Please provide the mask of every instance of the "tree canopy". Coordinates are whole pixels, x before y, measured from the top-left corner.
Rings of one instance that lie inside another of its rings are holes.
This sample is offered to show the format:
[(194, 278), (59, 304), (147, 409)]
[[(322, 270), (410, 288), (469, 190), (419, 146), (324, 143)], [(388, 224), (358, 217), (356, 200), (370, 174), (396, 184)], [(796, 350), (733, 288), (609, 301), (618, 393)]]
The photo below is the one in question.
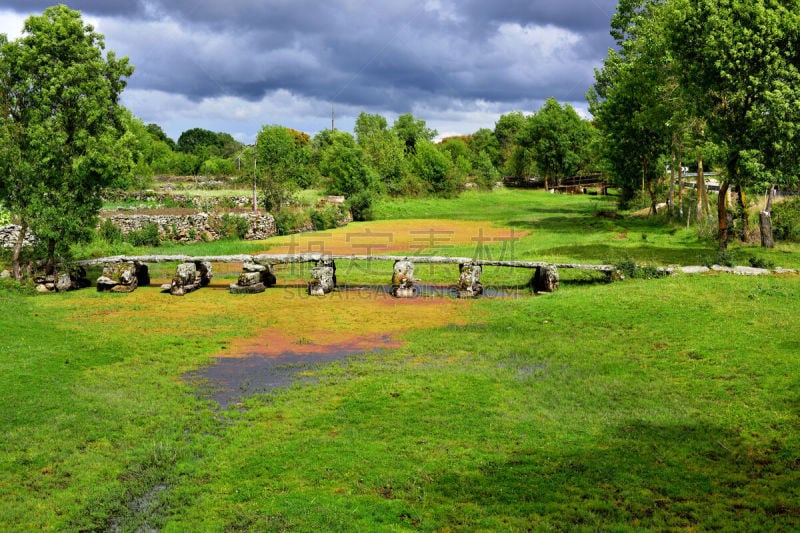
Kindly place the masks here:
[[(80, 13), (60, 5), (46, 9), (41, 16), (31, 16), (25, 23), (22, 37), (11, 43), (3, 36), (0, 42), (0, 200), (21, 221), (24, 231), (31, 230), (46, 244), (49, 265), (53, 266), (55, 254), (66, 250), (69, 244), (87, 238), (91, 233), (101, 204), (100, 191), (117, 176), (127, 174), (132, 164), (130, 152), (122, 140), (125, 129), (123, 109), (119, 104), (119, 97), (133, 71), (126, 58), (117, 58), (111, 50), (103, 57), (104, 37), (82, 21)], [(19, 249), (15, 249), (15, 274), (19, 276)]]
[(596, 82), (589, 94), (590, 107), (603, 136), (606, 159), (619, 184), (630, 194), (638, 175), (643, 187), (647, 184), (655, 207), (655, 187), (662, 175), (660, 161), (683, 149), (687, 140), (696, 145), (690, 149), (701, 158), (712, 146), (724, 162), (718, 205), (719, 243), (725, 249), (730, 233), (725, 195), (730, 187), (737, 189), (742, 222), (742, 237), (746, 236), (747, 224), (745, 190), (761, 184), (791, 182), (800, 170), (798, 135), (800, 120), (800, 5), (797, 1), (779, 2), (768, 0), (622, 0), (612, 23), (612, 33), (620, 48), (610, 51), (602, 70), (596, 72)]

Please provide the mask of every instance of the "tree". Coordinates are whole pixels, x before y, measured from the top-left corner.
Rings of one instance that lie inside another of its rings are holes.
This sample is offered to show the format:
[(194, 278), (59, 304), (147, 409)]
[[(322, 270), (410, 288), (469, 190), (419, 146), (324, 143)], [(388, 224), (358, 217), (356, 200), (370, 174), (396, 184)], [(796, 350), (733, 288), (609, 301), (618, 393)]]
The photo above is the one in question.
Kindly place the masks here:
[(387, 128), (387, 120), (379, 114), (369, 114), (362, 112), (357, 118), (354, 130), (356, 135), (357, 142), (363, 151), (365, 161), (378, 177), (383, 189), (393, 195), (405, 192), (405, 186), (407, 181), (408, 167), (405, 157), (405, 143), (394, 133)]
[(329, 178), (328, 192), (337, 195), (351, 196), (363, 191), (369, 191), (373, 189), (375, 180), (374, 175), (365, 161), (362, 149), (357, 145), (353, 136), (346, 132), (334, 131), (331, 136), (331, 143), (323, 153), (320, 168), (321, 174)]
[(590, 137), (589, 126), (569, 104), (562, 106), (553, 98), (548, 98), (542, 108), (535, 114), (527, 118), (526, 123), (518, 138), (519, 145), (530, 150), (539, 172), (544, 174), (546, 189), (553, 180), (559, 181), (565, 177), (575, 175), (581, 167)]
[(158, 124), (152, 123), (146, 126), (148, 132), (152, 135), (154, 139), (161, 141), (167, 144), (171, 150), (175, 150), (177, 146), (174, 140), (169, 137)]
[(475, 158), (482, 152), (486, 154), (494, 167), (500, 167), (500, 144), (494, 132), (487, 128), (481, 128), (470, 137), (468, 144)]
[(425, 121), (421, 119), (415, 119), (411, 113), (407, 113), (399, 116), (393, 125), (392, 130), (405, 144), (406, 153), (411, 154), (415, 154), (417, 144), (423, 141), (432, 141), (437, 135), (437, 130), (427, 128)]
[(517, 111), (500, 116), (495, 125), (494, 134), (498, 142), (499, 157), (496, 163), (500, 169), (508, 174), (515, 174), (510, 167), (517, 144), (517, 139), (524, 127), (525, 123), (525, 116), (521, 111)]
[(362, 145), (372, 137), (380, 136), (387, 131), (388, 124), (386, 119), (382, 116), (378, 114), (368, 114), (361, 111), (356, 120), (354, 130), (358, 144)]
[(180, 152), (198, 155), (203, 148), (213, 148), (216, 153), (211, 155), (219, 155), (221, 152), (222, 144), (217, 133), (201, 128), (192, 128), (181, 133), (178, 139), (176, 147)]
[(454, 165), (448, 156), (440, 151), (432, 141), (422, 141), (417, 143), (415, 154), (412, 160), (412, 168), (415, 173), (427, 186), (430, 191), (436, 195), (446, 197), (456, 195), (459, 190), (460, 186), (453, 172)]
[(663, 178), (663, 169), (659, 161), (668, 154), (673, 137), (668, 125), (674, 114), (675, 104), (674, 94), (675, 84), (669, 82), (672, 70), (665, 52), (663, 33), (658, 25), (662, 21), (656, 17), (659, 1), (623, 0), (619, 5), (617, 13), (612, 21), (612, 34), (617, 41), (619, 51), (610, 50), (602, 69), (595, 72), (596, 83), (587, 95), (591, 112), (601, 136), (603, 155), (624, 201), (628, 201), (635, 196), (637, 189), (641, 186), (642, 196), (649, 193), (651, 213), (655, 214), (656, 210), (658, 189)]
[(680, 67), (681, 81), (707, 123), (709, 136), (724, 149), (726, 174), (718, 200), (719, 246), (725, 250), (730, 236), (725, 195), (729, 188), (736, 187), (743, 218), (742, 231), (746, 232), (747, 203), (744, 194), (745, 188), (771, 176), (776, 181), (788, 180), (797, 175), (800, 158), (798, 143), (800, 136), (800, 41), (800, 7), (796, 1), (780, 2), (768, 0), (676, 0), (670, 4), (670, 23), (667, 28), (673, 53)]
[(265, 205), (267, 210), (277, 212), (289, 201), (304, 178), (309, 158), (308, 152), (296, 135), (288, 128), (276, 125), (263, 126), (257, 137), (256, 151), (258, 178), (264, 191)]
[(101, 190), (118, 175), (128, 172), (132, 163), (129, 152), (121, 141), (125, 131), (123, 109), (117, 102), (133, 69), (126, 58), (118, 59), (111, 50), (103, 57), (104, 37), (82, 22), (80, 13), (61, 5), (46, 9), (42, 15), (27, 18), (21, 39), (10, 42), (3, 35), (0, 41), (0, 195), (1, 202), (19, 218), (23, 229), (13, 255), (14, 277), (21, 277), (19, 258), (24, 234), (30, 230), (46, 245), (48, 271), (54, 268), (56, 253), (67, 252), (70, 244), (89, 238), (95, 225), (101, 202)]

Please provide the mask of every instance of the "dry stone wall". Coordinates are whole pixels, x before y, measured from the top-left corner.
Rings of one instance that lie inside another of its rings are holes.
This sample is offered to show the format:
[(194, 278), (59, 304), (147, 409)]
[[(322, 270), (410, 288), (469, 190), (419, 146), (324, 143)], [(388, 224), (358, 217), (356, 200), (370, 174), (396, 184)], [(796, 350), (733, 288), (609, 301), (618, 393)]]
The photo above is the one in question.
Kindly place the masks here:
[(225, 217), (238, 217), (243, 218), (247, 221), (248, 229), (243, 238), (250, 240), (261, 240), (277, 235), (274, 218), (271, 214), (251, 213), (231, 213), (227, 214), (217, 213), (198, 213), (189, 215), (157, 215), (135, 214), (116, 214), (105, 217), (121, 230), (124, 235), (134, 231), (140, 231), (151, 224), (157, 225), (162, 239), (183, 242), (212, 241), (222, 238), (221, 230), (225, 224)]
[[(16, 244), (21, 226), (12, 224), (0, 227), (0, 247), (8, 249), (12, 249)], [(36, 241), (34, 236), (29, 233), (28, 231), (24, 240), (23, 246), (28, 247), (35, 245)]]
[(229, 208), (247, 208), (252, 207), (252, 196), (245, 195), (231, 196), (209, 196), (205, 197), (169, 192), (161, 192), (152, 190), (136, 191), (128, 191), (106, 190), (103, 195), (105, 201), (112, 202), (151, 202), (163, 206), (171, 206), (202, 209), (210, 210), (218, 207)]

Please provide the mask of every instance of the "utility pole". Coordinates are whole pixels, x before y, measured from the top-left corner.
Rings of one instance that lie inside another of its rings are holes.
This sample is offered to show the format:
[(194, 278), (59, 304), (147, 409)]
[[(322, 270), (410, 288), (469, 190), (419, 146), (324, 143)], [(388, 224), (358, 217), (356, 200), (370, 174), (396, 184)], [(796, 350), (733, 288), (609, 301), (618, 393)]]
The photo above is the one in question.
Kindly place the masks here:
[(332, 132), (335, 131), (335, 117), (334, 106), (332, 103), (331, 109), (332, 107), (331, 116), (331, 130)]
[(257, 158), (257, 139), (254, 145), (254, 157), (253, 155), (254, 163), (253, 186), (253, 197), (252, 204), (253, 213), (257, 213), (257, 166), (256, 162)]

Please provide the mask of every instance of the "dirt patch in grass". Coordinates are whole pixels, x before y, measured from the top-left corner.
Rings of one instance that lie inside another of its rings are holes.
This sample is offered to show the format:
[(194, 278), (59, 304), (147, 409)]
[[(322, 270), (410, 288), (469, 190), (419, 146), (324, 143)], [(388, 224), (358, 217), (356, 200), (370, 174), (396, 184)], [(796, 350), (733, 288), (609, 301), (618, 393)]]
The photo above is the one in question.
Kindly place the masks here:
[(422, 253), (429, 250), (434, 250), (446, 256), (448, 248), (458, 245), (473, 244), (478, 248), (480, 246), (524, 237), (528, 232), (513, 229), (496, 227), (490, 222), (443, 220), (389, 220), (350, 224), (346, 227), (327, 231), (293, 235), (277, 238), (270, 241), (272, 245), (267, 253), (321, 253), (347, 255), (390, 255), (398, 252), (413, 253)]

